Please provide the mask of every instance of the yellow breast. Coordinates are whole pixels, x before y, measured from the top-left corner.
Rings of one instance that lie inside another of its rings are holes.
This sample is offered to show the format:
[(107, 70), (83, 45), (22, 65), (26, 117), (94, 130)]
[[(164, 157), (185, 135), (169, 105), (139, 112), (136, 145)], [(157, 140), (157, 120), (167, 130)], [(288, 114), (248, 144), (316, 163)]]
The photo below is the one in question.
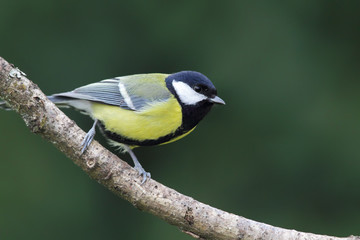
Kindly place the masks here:
[(173, 96), (165, 102), (155, 102), (150, 106), (145, 107), (143, 110), (139, 111), (126, 110), (116, 106), (112, 106), (99, 103), (92, 103), (92, 116), (95, 118), (100, 120), (104, 124), (106, 129), (128, 138), (141, 141), (146, 140), (154, 140), (174, 132), (182, 123), (182, 118), (181, 107), (175, 98)]

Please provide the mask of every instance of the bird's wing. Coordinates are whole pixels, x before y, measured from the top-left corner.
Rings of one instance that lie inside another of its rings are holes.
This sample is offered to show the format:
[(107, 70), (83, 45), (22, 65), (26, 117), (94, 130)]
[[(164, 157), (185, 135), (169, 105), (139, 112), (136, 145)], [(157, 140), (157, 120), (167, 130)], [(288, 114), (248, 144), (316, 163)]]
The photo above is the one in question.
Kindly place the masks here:
[(140, 74), (138, 75), (134, 75), (110, 79), (80, 87), (72, 91), (53, 95), (53, 97), (65, 97), (71, 99), (75, 99), (93, 101), (116, 106), (130, 110), (140, 110), (144, 107), (160, 101), (166, 101), (171, 95), (171, 94), (166, 87), (165, 82), (166, 74)]

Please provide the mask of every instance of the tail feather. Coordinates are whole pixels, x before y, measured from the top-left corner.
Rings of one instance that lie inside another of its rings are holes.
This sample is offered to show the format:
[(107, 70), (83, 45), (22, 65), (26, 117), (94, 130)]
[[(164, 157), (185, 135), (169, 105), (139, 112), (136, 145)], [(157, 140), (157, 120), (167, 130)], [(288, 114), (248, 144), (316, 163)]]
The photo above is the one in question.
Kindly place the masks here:
[(50, 101), (51, 101), (59, 107), (68, 108), (68, 107), (72, 107), (78, 110), (82, 113), (84, 114), (88, 114), (92, 111), (91, 109), (91, 105), (90, 101), (79, 99), (64, 96), (50, 95), (52, 96), (47, 96)]
[(47, 98), (55, 104), (58, 105), (67, 105), (68, 103), (71, 99), (67, 98), (68, 97), (63, 97), (51, 95), (52, 96), (47, 96)]

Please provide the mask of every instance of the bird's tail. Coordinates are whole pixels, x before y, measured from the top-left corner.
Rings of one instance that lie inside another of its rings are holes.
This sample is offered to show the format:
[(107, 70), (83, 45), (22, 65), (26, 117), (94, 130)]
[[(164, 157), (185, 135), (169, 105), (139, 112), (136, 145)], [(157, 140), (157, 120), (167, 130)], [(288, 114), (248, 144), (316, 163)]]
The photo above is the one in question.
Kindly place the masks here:
[(60, 96), (56, 94), (55, 95), (47, 96), (49, 100), (53, 102), (55, 104), (60, 108), (67, 108), (72, 107), (78, 110), (82, 113), (88, 115), (89, 112), (91, 112), (91, 105), (89, 101), (65, 96)]
[(47, 98), (59, 107), (69, 107), (68, 104), (68, 103), (70, 99), (66, 97), (63, 97), (51, 95), (52, 96), (47, 96)]

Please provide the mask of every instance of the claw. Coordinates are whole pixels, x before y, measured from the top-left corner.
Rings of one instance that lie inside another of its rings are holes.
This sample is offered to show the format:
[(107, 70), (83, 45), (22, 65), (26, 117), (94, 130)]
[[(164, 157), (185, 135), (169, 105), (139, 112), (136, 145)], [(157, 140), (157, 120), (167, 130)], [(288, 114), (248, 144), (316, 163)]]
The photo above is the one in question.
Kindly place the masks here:
[(141, 165), (137, 165), (139, 166), (135, 166), (134, 169), (136, 169), (139, 173), (140, 176), (143, 176), (143, 181), (142, 179), (141, 185), (145, 183), (147, 179), (150, 179), (151, 177), (151, 176), (150, 172), (146, 172), (142, 167)]

